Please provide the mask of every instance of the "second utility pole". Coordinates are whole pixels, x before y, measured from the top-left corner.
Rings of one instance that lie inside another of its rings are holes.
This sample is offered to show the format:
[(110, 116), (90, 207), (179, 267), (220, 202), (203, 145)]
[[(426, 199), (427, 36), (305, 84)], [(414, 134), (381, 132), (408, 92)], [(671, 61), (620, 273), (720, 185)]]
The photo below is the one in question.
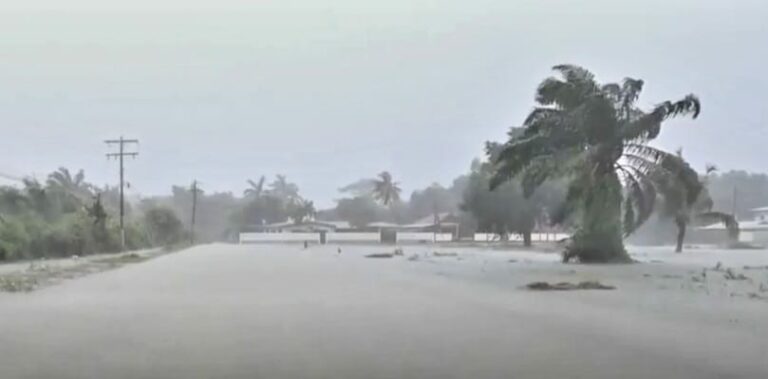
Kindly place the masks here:
[(120, 205), (120, 221), (121, 243), (121, 251), (125, 250), (124, 209), (124, 156), (130, 156), (134, 158), (138, 156), (138, 152), (125, 152), (125, 144), (138, 144), (138, 139), (125, 139), (121, 136), (118, 140), (105, 140), (104, 142), (111, 146), (113, 144), (118, 144), (119, 152), (106, 154), (107, 158), (117, 158), (119, 161), (119, 171), (120, 183), (119, 187)]
[(196, 179), (192, 184), (192, 210), (191, 219), (190, 236), (190, 240), (191, 244), (194, 244), (195, 238), (195, 223), (196, 219), (197, 197), (199, 191)]

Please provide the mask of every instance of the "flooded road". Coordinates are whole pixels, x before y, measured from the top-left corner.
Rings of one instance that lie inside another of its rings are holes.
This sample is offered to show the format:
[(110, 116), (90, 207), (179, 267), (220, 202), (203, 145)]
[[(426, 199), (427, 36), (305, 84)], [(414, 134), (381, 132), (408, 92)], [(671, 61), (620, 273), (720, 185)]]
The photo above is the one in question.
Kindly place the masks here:
[[(407, 260), (407, 256), (388, 259), (366, 259), (363, 254), (388, 250), (384, 247), (344, 247), (341, 255), (332, 247), (206, 245), (106, 272), (102, 272), (29, 293), (0, 294), (0, 378), (337, 378), (726, 378), (768, 378), (768, 321), (768, 302), (659, 289), (656, 281), (646, 285), (642, 274), (655, 270), (653, 264), (622, 266), (561, 266), (551, 257), (510, 268), (508, 254), (467, 250), (456, 258)], [(614, 291), (589, 291), (558, 293), (527, 291), (519, 287), (530, 280), (557, 279), (569, 275), (606, 280), (619, 288)]]

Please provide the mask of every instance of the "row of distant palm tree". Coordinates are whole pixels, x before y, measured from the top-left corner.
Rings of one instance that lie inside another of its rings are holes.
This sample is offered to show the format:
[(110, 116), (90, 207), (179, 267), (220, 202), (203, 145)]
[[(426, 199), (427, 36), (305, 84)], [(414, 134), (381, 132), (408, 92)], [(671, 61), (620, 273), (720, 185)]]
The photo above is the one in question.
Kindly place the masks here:
[(265, 188), (266, 182), (266, 177), (262, 175), (258, 181), (250, 180), (246, 180), (249, 186), (244, 192), (244, 197), (254, 200), (259, 199), (267, 195), (273, 196), (283, 202), (287, 206), (289, 215), (294, 222), (298, 224), (314, 217), (316, 213), (316, 210), (313, 202), (302, 198), (299, 194), (299, 189), (297, 185), (288, 181), (286, 176), (278, 174), (273, 182), (269, 184), (269, 188)]

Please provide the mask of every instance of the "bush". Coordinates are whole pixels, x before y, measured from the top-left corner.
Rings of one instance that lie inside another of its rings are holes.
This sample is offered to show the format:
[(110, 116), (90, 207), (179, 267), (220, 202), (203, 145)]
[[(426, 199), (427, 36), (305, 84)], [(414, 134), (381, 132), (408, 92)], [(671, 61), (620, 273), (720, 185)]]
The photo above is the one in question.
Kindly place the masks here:
[(185, 238), (186, 234), (183, 229), (183, 225), (172, 209), (161, 207), (155, 207), (147, 210), (144, 215), (144, 223), (148, 233), (149, 240), (153, 246), (165, 246), (174, 244), (179, 242)]

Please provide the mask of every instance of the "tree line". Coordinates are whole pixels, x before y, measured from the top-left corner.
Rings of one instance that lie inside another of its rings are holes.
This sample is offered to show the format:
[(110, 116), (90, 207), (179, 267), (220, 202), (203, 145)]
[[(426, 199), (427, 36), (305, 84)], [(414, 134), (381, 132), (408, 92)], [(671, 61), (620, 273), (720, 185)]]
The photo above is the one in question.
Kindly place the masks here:
[[(50, 173), (44, 183), (34, 179), (24, 179), (20, 187), (6, 186), (0, 187), (0, 260), (31, 259), (45, 257), (63, 257), (101, 252), (115, 252), (121, 249), (120, 233), (118, 220), (114, 217), (119, 208), (119, 193), (117, 188), (111, 187), (100, 188), (86, 181), (82, 170), (73, 174), (65, 167)], [(184, 239), (184, 231), (181, 223), (172, 210), (165, 208), (147, 208), (129, 218), (126, 224), (126, 248), (133, 249), (172, 244)]]
[[(525, 245), (531, 243), (530, 233), (537, 227), (556, 225), (574, 231), (563, 256), (587, 262), (628, 261), (623, 239), (652, 229), (654, 235), (672, 236), (681, 251), (689, 224), (724, 222), (734, 242), (738, 239), (738, 220), (749, 218), (752, 207), (768, 206), (768, 175), (738, 171), (718, 173), (711, 165), (699, 173), (686, 162), (681, 151), (667, 152), (652, 146), (666, 120), (681, 116), (697, 117), (701, 111), (700, 99), (690, 94), (677, 101), (664, 101), (647, 111), (635, 105), (644, 87), (643, 80), (628, 78), (619, 83), (598, 83), (591, 72), (579, 66), (562, 65), (553, 67), (557, 75), (544, 79), (535, 92), (535, 106), (520, 127), (510, 128), (506, 142), (486, 141), (483, 158), (472, 162), (468, 172), (457, 177), (448, 187), (435, 183), (404, 198), (399, 184), (388, 170), (341, 187), (334, 208), (317, 210), (313, 202), (301, 196), (299, 187), (283, 175), (247, 181), (248, 187), (243, 194), (198, 192), (196, 233), (201, 241), (231, 240), (241, 231), (256, 226), (281, 222), (301, 223), (313, 219), (346, 221), (359, 228), (377, 220), (405, 224), (443, 213), (453, 213), (459, 220), (462, 233), (488, 232), (505, 239), (512, 234), (522, 234)], [(85, 181), (85, 174), (61, 168), (48, 176), (46, 181), (24, 180), (22, 188), (0, 186), (0, 259), (17, 259), (117, 251), (116, 214), (119, 198), (116, 187), (99, 188)], [(189, 186), (173, 186), (170, 195), (147, 197), (129, 204), (126, 241), (129, 248), (171, 244), (185, 239), (190, 231), (193, 193)]]

